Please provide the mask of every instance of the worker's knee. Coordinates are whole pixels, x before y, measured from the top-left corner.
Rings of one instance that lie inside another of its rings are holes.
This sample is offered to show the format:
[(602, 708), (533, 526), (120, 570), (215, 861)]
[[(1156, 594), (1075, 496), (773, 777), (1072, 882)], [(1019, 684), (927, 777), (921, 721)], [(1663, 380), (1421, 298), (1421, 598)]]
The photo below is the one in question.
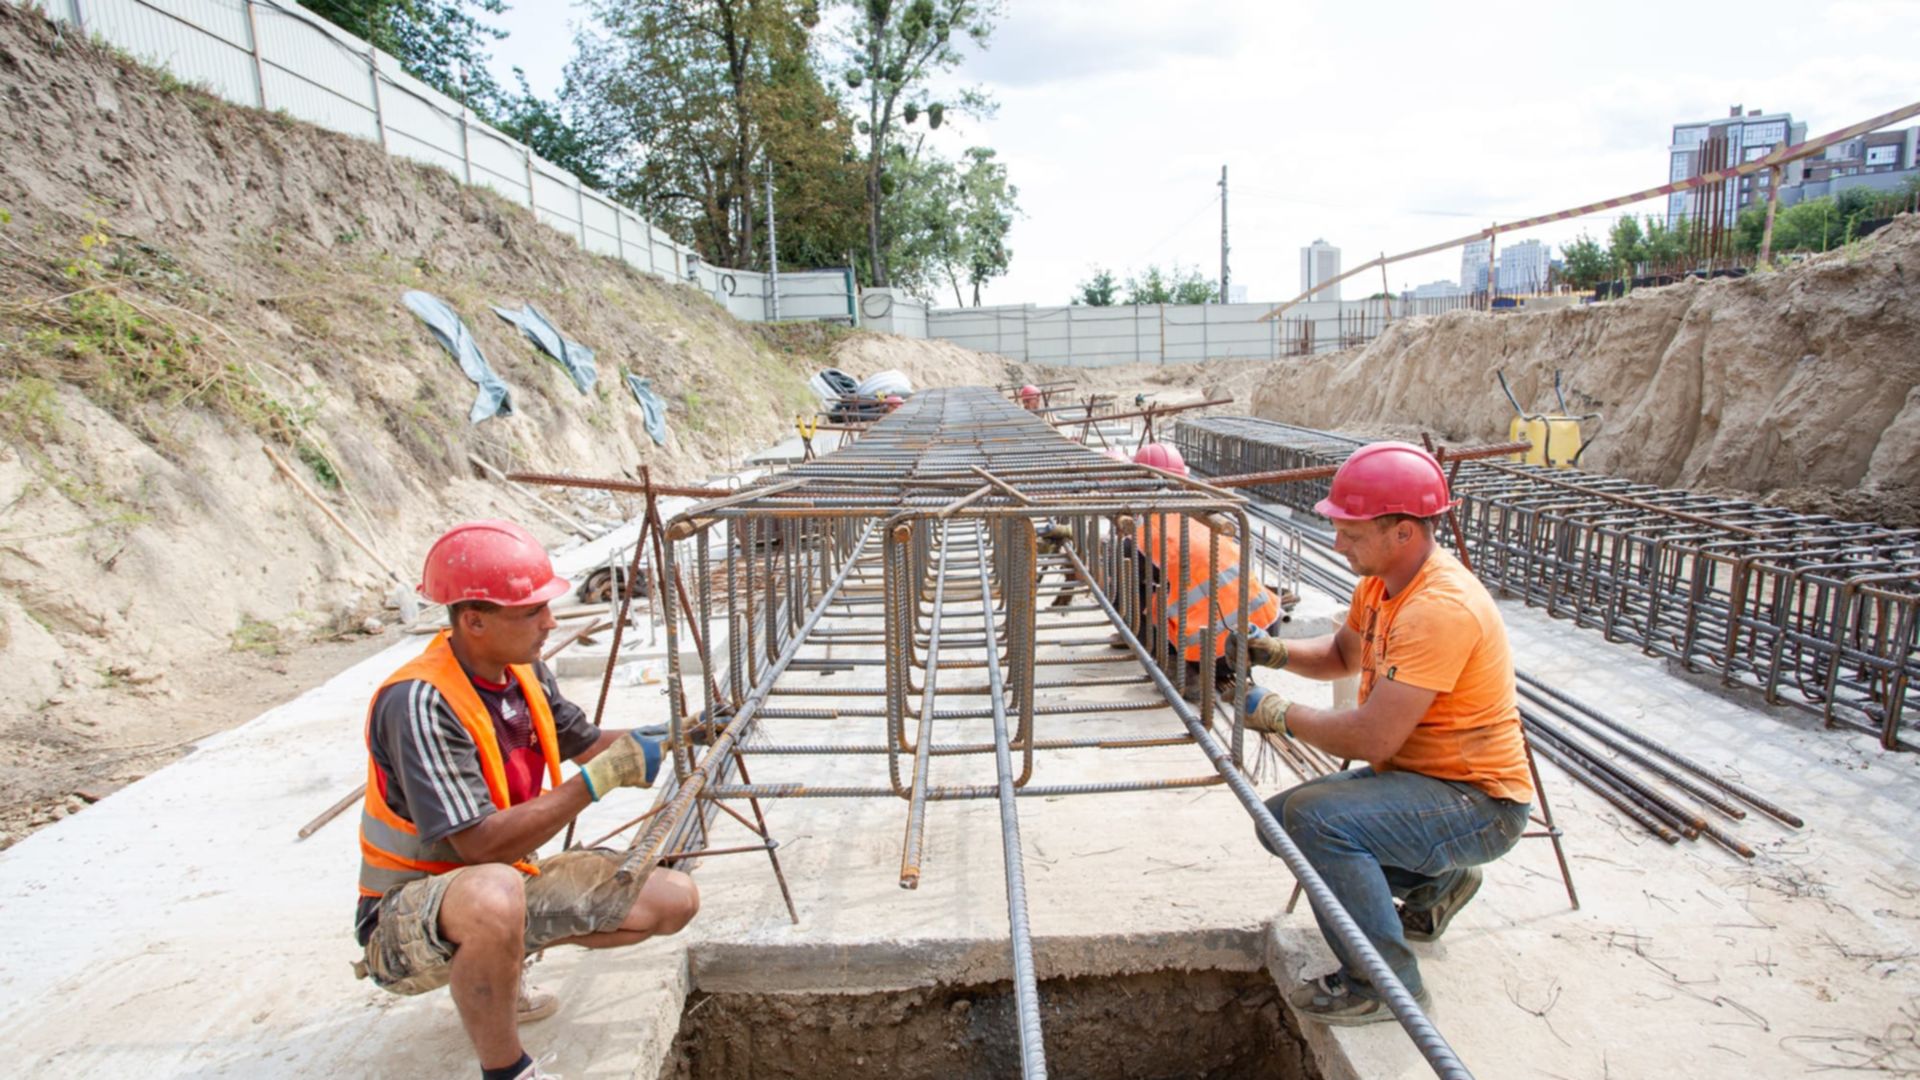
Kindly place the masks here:
[(679, 871), (660, 869), (650, 876), (641, 900), (648, 905), (654, 934), (675, 934), (688, 925), (698, 912), (700, 905), (699, 888), (690, 875)]
[(466, 868), (449, 887), (442, 905), (440, 919), (443, 934), (449, 940), (459, 945), (522, 941), (526, 925), (526, 901), (522, 875), (514, 868), (498, 864), (484, 864)]
[[(1284, 810), (1286, 799), (1293, 789), (1273, 796), (1265, 801), (1266, 808), (1275, 820), (1281, 822), (1284, 828)], [(1256, 835), (1262, 845), (1270, 853), (1276, 856), (1280, 854), (1278, 849), (1262, 830), (1256, 828)]]

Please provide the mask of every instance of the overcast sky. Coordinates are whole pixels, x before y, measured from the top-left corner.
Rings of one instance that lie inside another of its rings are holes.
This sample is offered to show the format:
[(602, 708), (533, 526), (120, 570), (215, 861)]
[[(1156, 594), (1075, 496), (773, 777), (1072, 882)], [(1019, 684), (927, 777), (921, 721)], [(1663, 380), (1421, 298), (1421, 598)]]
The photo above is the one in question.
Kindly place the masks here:
[[(1665, 183), (1671, 124), (1725, 116), (1730, 105), (1790, 112), (1814, 136), (1920, 99), (1920, 0), (1752, 1), (1743, 4), (1428, 2), (1291, 4), (1246, 0), (1180, 5), (1152, 0), (1011, 0), (987, 51), (972, 55), (959, 78), (985, 88), (1000, 104), (992, 119), (949, 121), (949, 150), (979, 143), (997, 148), (1021, 194), (1010, 273), (985, 290), (986, 303), (1064, 303), (1095, 265), (1124, 274), (1151, 261), (1219, 272), (1219, 168), (1228, 165), (1232, 280), (1257, 301), (1288, 299), (1299, 290), (1299, 248), (1320, 236), (1342, 249), (1345, 266), (1454, 237), (1490, 222), (1548, 212)], [(497, 23), (510, 34), (493, 48), (502, 76), (518, 64), (541, 93), (555, 91), (573, 45), (562, 3), (523, 0)], [(1392, 265), (1387, 276), (1393, 290), (1458, 275), (1458, 251)], [(1586, 229), (1597, 236), (1613, 223), (1607, 215), (1531, 233), (1556, 246)], [(1364, 295), (1380, 287), (1371, 273), (1345, 294)], [(1663, 199), (1635, 209), (1660, 213)]]

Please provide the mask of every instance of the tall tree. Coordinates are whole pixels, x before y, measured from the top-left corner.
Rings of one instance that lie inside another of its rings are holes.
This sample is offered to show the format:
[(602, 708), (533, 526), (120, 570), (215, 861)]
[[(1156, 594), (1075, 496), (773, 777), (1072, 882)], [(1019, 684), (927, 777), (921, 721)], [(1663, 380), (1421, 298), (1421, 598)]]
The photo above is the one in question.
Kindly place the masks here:
[(485, 22), (485, 16), (502, 14), (507, 8), (503, 0), (299, 0), (303, 6), (397, 58), (407, 73), (490, 118), (503, 93), (487, 68), (490, 42), (503, 38), (506, 32)]
[[(932, 100), (928, 84), (937, 76), (958, 66), (963, 56), (952, 40), (957, 32), (984, 47), (999, 13), (999, 0), (849, 0), (857, 6), (845, 44), (849, 63), (844, 79), (857, 96), (863, 96), (866, 116), (858, 129), (867, 142), (866, 179), (868, 250), (873, 285), (886, 286), (891, 281), (885, 204), (900, 188), (886, 173), (900, 159), (888, 153), (898, 126), (915, 124), (924, 114), (929, 130), (940, 127), (949, 104)], [(965, 91), (950, 105), (971, 111), (984, 111), (989, 105), (978, 92)]]
[(845, 123), (807, 59), (810, 32), (819, 20), (813, 0), (595, 0), (590, 7), (604, 32), (582, 34), (577, 56), (568, 69), (570, 101), (580, 112), (591, 138), (609, 148), (617, 192), (644, 204), (649, 214), (688, 240), (710, 261), (736, 267), (763, 265), (760, 210), (765, 161), (809, 162), (849, 157)]
[(1636, 265), (1645, 259), (1644, 242), (1639, 219), (1632, 215), (1625, 215), (1615, 222), (1609, 233), (1608, 259), (1616, 272), (1632, 276)]
[(1609, 275), (1609, 264), (1607, 254), (1592, 237), (1583, 232), (1579, 237), (1561, 248), (1564, 264), (1564, 274), (1569, 284), (1580, 289), (1592, 288)]
[(502, 96), (491, 118), (494, 125), (504, 133), (519, 140), (542, 158), (572, 173), (590, 188), (608, 187), (607, 151), (588, 126), (580, 123), (568, 105), (568, 93), (563, 89), (560, 101), (550, 102), (533, 93), (521, 68), (514, 69), (519, 92)]

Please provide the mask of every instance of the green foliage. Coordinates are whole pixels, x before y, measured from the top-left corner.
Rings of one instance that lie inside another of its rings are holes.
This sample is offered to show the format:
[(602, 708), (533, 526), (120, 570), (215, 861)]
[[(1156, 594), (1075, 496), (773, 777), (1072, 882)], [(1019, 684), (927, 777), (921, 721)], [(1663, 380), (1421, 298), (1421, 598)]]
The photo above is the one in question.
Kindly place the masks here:
[(1583, 232), (1580, 236), (1571, 243), (1563, 245), (1561, 250), (1564, 262), (1564, 275), (1569, 284), (1578, 289), (1591, 289), (1608, 276), (1611, 264), (1608, 253), (1590, 236)]
[(502, 14), (507, 8), (503, 0), (300, 0), (300, 4), (395, 57), (409, 74), (488, 117), (494, 116), (504, 94), (487, 69), (489, 42), (505, 37), (505, 32), (483, 21), (485, 16)]
[(515, 67), (518, 92), (501, 94), (494, 104), (491, 116), (493, 124), (504, 133), (522, 142), (541, 158), (572, 173), (590, 188), (608, 187), (607, 165), (608, 148), (565, 101), (548, 102), (532, 92), (523, 70)]
[(309, 440), (301, 439), (295, 446), (296, 455), (313, 473), (318, 482), (326, 489), (336, 491), (340, 489), (342, 484), (339, 474), (333, 463), (320, 449)]
[(13, 439), (37, 442), (58, 439), (65, 417), (55, 384), (47, 379), (29, 375), (20, 377), (0, 391), (0, 431)]
[(893, 283), (931, 301), (943, 282), (952, 288), (956, 306), (967, 302), (960, 289), (963, 281), (971, 286), (973, 304), (979, 304), (981, 285), (1005, 273), (1012, 254), (1005, 241), (1017, 211), (1017, 188), (1007, 182), (1006, 171), (991, 148), (970, 147), (956, 163), (930, 153), (912, 157), (896, 149), (885, 176), (899, 196), (888, 203), (882, 229), (893, 260)]
[(1645, 241), (1639, 219), (1631, 215), (1626, 215), (1617, 220), (1609, 233), (1608, 255), (1610, 264), (1617, 273), (1631, 274), (1633, 266), (1645, 259), (1644, 245)]
[(861, 169), (854, 159), (853, 120), (823, 83), (810, 54), (810, 31), (818, 10), (807, 0), (596, 0), (590, 7), (605, 33), (582, 33), (561, 97), (580, 140), (603, 164), (604, 181), (618, 196), (642, 206), (650, 218), (716, 265), (748, 268), (765, 266), (765, 172), (770, 161), (775, 179), (782, 263), (802, 266), (843, 265), (862, 232)]
[(1077, 285), (1077, 293), (1071, 300), (1071, 304), (1100, 307), (1111, 306), (1116, 302), (1118, 286), (1115, 276), (1111, 271), (1101, 267), (1093, 267), (1090, 277)]
[(1164, 270), (1157, 264), (1149, 264), (1139, 276), (1129, 275), (1125, 283), (1127, 304), (1199, 304), (1213, 302), (1218, 296), (1217, 282), (1204, 276), (1197, 268), (1182, 269), (1177, 263)]
[(1663, 217), (1649, 215), (1645, 221), (1644, 239), (1641, 244), (1642, 261), (1655, 268), (1668, 268), (1682, 262), (1689, 253), (1688, 223), (1682, 218), (1669, 228)]
[(866, 141), (867, 269), (873, 286), (893, 284), (898, 268), (913, 276), (912, 267), (896, 268), (893, 245), (903, 237), (887, 225), (901, 218), (889, 203), (918, 197), (916, 192), (896, 182), (889, 190), (882, 177), (894, 167), (891, 154), (899, 129), (914, 125), (924, 113), (929, 129), (941, 126), (950, 108), (981, 115), (991, 111), (991, 102), (977, 89), (961, 90), (953, 103), (932, 100), (931, 87), (960, 65), (965, 56), (954, 40), (956, 33), (984, 48), (1000, 13), (1000, 0), (864, 0), (847, 23), (840, 42), (847, 83), (865, 116), (857, 130)]
[(238, 627), (230, 633), (230, 646), (232, 651), (272, 656), (284, 653), (291, 645), (285, 632), (279, 626), (247, 616), (243, 617)]
[[(1823, 252), (1843, 247), (1863, 235), (1867, 223), (1878, 221), (1910, 207), (1915, 196), (1920, 193), (1920, 177), (1892, 192), (1879, 192), (1860, 187), (1846, 188), (1836, 196), (1823, 196), (1776, 210), (1772, 247), (1773, 252)], [(1759, 252), (1764, 233), (1766, 206), (1758, 203), (1742, 211), (1734, 226), (1733, 239), (1737, 251), (1750, 254)]]
[(14, 379), (13, 394), (34, 379), (56, 378), (79, 387), (90, 399), (160, 446), (174, 444), (166, 423), (179, 408), (196, 405), (238, 421), (267, 440), (293, 447), (313, 413), (313, 405), (294, 406), (266, 390), (242, 361), (217, 355), (190, 326), (189, 314), (171, 305), (138, 297), (125, 286), (131, 283), (163, 283), (179, 275), (166, 269), (171, 260), (159, 253), (151, 270), (113, 243), (104, 221), (96, 221), (79, 240), (60, 271), (80, 287), (62, 296), (0, 304), (0, 325), (14, 328), (23, 347), (0, 350), (0, 375)]

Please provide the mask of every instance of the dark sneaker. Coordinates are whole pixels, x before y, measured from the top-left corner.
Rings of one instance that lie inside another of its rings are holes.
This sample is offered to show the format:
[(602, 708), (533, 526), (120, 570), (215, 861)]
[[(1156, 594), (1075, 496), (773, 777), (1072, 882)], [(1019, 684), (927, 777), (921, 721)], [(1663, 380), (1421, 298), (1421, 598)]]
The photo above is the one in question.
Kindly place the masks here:
[[(1395, 1020), (1394, 1015), (1382, 1000), (1361, 992), (1337, 971), (1319, 977), (1293, 989), (1288, 995), (1288, 1002), (1302, 1018), (1337, 1026), (1356, 1026)], [(1423, 1009), (1428, 1006), (1429, 1000), (1423, 989), (1414, 999)]]
[(1411, 942), (1430, 942), (1439, 938), (1455, 916), (1478, 892), (1484, 879), (1479, 867), (1469, 867), (1464, 870), (1455, 886), (1429, 909), (1419, 910), (1403, 907), (1400, 914), (1404, 937)]

